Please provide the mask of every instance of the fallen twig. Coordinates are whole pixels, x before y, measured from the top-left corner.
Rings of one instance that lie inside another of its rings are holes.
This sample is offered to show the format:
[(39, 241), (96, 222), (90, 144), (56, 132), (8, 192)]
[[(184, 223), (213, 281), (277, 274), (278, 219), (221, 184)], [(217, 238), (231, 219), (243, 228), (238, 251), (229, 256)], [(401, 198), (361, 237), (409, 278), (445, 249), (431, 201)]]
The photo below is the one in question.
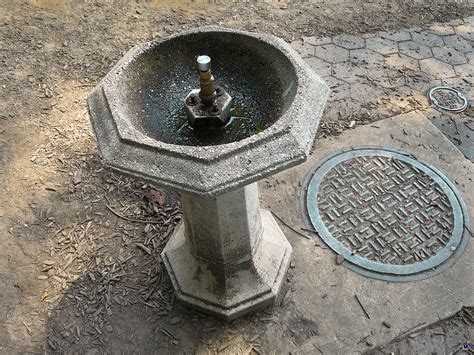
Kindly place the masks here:
[(308, 228), (302, 228), (304, 227), (300, 228), (301, 230), (314, 233), (319, 235), (319, 234), (316, 230)]
[(397, 337), (394, 338), (395, 341), (398, 341), (401, 337), (405, 335), (411, 331), (417, 328), (426, 324), (426, 322), (422, 322), (398, 334)]
[(369, 319), (371, 318), (369, 314), (365, 308), (357, 295), (355, 293), (355, 297), (357, 301), (367, 317)]
[(280, 217), (275, 213), (272, 211), (271, 213), (282, 223), (294, 232), (299, 235), (307, 239), (311, 239), (310, 237), (300, 232), (287, 223)]
[(144, 251), (148, 254), (151, 255), (151, 250), (147, 247), (141, 243), (136, 243), (136, 247)]
[(156, 224), (161, 223), (161, 221), (155, 220), (142, 220), (130, 218), (125, 216), (114, 210), (107, 204), (106, 203), (106, 207), (114, 214), (118, 217), (122, 219), (126, 220), (130, 222), (142, 223), (147, 224)]

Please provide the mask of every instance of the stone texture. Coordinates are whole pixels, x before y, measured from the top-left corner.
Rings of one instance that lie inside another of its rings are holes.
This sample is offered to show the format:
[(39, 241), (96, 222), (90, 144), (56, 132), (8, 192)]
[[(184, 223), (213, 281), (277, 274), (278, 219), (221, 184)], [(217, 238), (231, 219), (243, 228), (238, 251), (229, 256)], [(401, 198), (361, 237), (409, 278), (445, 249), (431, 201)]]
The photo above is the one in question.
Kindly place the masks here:
[(470, 52), (466, 53), (466, 58), (468, 62), (468, 63), (473, 64), (474, 64), (474, 51), (472, 52)]
[(394, 41), (398, 42), (411, 40), (411, 33), (407, 31), (400, 31), (398, 32), (384, 32), (380, 33), (380, 37)]
[(338, 36), (334, 38), (333, 43), (337, 45), (346, 49), (359, 49), (364, 47), (365, 43), (364, 39), (353, 35), (341, 34), (343, 35)]
[(428, 31), (439, 36), (451, 35), (455, 34), (454, 28), (449, 25), (436, 24), (431, 26), (428, 29)]
[(421, 32), (412, 32), (412, 40), (416, 42), (424, 45), (428, 47), (441, 46), (444, 44), (443, 39), (439, 36), (435, 34), (425, 31)]
[(303, 43), (315, 46), (328, 44), (332, 43), (332, 38), (330, 37), (306, 37), (304, 36), (302, 37)]
[(407, 42), (403, 42), (399, 43), (400, 52), (411, 57), (415, 59), (421, 59), (433, 57), (430, 48), (422, 44), (412, 41), (405, 41)]
[(459, 64), (463, 64), (467, 62), (466, 56), (463, 52), (456, 49), (452, 47), (442, 46), (444, 47), (433, 47), (432, 49), (433, 55), (435, 58), (440, 60), (446, 63), (453, 65)]
[(403, 85), (404, 81), (403, 80), (403, 76), (399, 70), (385, 68), (387, 69), (376, 71), (378, 70), (370, 71), (369, 76), (370, 82), (374, 84), (383, 88), (395, 88)]
[(329, 63), (337, 63), (346, 61), (349, 57), (349, 52), (348, 50), (333, 44), (328, 44), (326, 45), (316, 46), (315, 52), (315, 56), (320, 58), (324, 60)]
[(274, 302), (289, 265), (292, 249), (272, 215), (267, 211), (259, 208), (257, 183), (245, 187), (226, 194), (211, 198), (182, 195), (182, 202), (185, 222), (179, 225), (162, 253), (162, 257), (178, 297), (185, 304), (225, 319), (233, 319), (254, 310), (268, 305)]
[(458, 117), (454, 120), (448, 115), (439, 114), (441, 115), (435, 115), (431, 122), (442, 131), (454, 145), (460, 149), (466, 157), (472, 161), (474, 161), (474, 120), (466, 116), (462, 116)]
[(457, 75), (461, 77), (464, 80), (474, 85), (474, 68), (473, 66), (470, 62), (469, 64), (465, 64), (459, 65), (454, 66), (454, 69)]
[(401, 71), (410, 70), (415, 71), (419, 70), (419, 65), (417, 60), (404, 54), (398, 53), (394, 53), (396, 54), (387, 55), (385, 58), (385, 63), (389, 68), (393, 68), (398, 70)]
[(442, 85), (449, 86), (454, 88), (460, 91), (464, 94), (466, 98), (472, 102), (474, 99), (474, 91), (473, 84), (466, 80), (465, 80), (461, 77), (456, 77), (452, 78), (444, 79), (442, 81)]
[(364, 81), (369, 73), (367, 69), (362, 66), (356, 65), (356, 63), (349, 61), (346, 62), (333, 64), (332, 73), (335, 78), (342, 80), (348, 83), (352, 83)]
[(398, 47), (397, 42), (393, 41), (394, 40), (387, 39), (380, 37), (373, 37), (375, 38), (368, 39), (366, 40), (367, 46), (367, 48), (372, 50), (380, 54), (385, 55), (396, 53), (398, 52)]
[(458, 36), (460, 36), (471, 41), (474, 41), (474, 31), (472, 26), (470, 23), (466, 23), (455, 27), (454, 28)]
[(326, 83), (328, 84), (331, 91), (330, 94), (329, 101), (334, 101), (344, 99), (350, 97), (350, 85), (342, 80), (338, 79), (333, 76), (329, 76), (325, 78)]
[(406, 85), (410, 87), (410, 88), (414, 90), (422, 93), (426, 95), (428, 92), (432, 87), (441, 85), (442, 81), (439, 79), (433, 79), (430, 75), (425, 73), (420, 73), (422, 74), (415, 76), (417, 77), (410, 78), (406, 81)]
[(314, 56), (315, 52), (315, 47), (311, 44), (303, 41), (303, 40), (300, 40), (292, 42), (292, 47), (299, 53), (302, 58), (308, 58)]
[(312, 57), (304, 59), (307, 64), (319, 75), (322, 77), (325, 77), (331, 75), (331, 64), (324, 61), (324, 60), (315, 57)]
[(420, 70), (430, 75), (435, 79), (445, 79), (450, 77), (454, 77), (456, 74), (452, 66), (451, 65), (434, 58), (427, 58), (429, 59), (424, 59), (420, 61)]
[(472, 43), (465, 39), (460, 37), (457, 35), (453, 35), (449, 36), (445, 36), (443, 39), (446, 45), (454, 48), (455, 49), (460, 51), (465, 52), (473, 51), (473, 47)]
[(374, 86), (362, 83), (358, 83), (351, 85), (350, 94), (351, 92), (351, 98), (362, 103), (376, 102), (384, 95), (382, 89), (374, 87)]
[(383, 61), (383, 56), (369, 49), (358, 49), (354, 50), (350, 50), (350, 60), (354, 62), (371, 66), (375, 64), (379, 65), (384, 62)]

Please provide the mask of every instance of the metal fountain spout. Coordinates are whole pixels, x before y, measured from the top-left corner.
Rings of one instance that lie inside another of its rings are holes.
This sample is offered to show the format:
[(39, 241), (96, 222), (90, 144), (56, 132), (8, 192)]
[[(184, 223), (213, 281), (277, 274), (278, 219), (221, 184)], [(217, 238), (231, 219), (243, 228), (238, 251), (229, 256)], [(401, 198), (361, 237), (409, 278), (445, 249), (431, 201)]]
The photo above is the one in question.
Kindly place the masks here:
[(189, 123), (193, 128), (197, 129), (223, 127), (228, 122), (230, 115), (230, 111), (232, 103), (232, 97), (221, 87), (215, 84), (215, 80), (211, 70), (211, 58), (206, 55), (199, 55), (196, 60), (199, 71), (199, 75), (200, 89), (194, 89), (187, 95), (184, 101), (185, 108)]

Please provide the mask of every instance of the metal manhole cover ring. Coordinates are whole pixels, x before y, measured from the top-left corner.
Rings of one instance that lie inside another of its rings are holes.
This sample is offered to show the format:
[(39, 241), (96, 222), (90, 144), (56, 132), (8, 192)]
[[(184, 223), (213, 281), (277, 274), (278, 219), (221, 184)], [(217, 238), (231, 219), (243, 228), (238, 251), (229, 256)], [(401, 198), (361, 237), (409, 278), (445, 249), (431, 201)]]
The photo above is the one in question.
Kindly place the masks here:
[(468, 215), (464, 204), (456, 188), (440, 171), (404, 152), (385, 148), (364, 147), (344, 152), (339, 152), (327, 158), (310, 172), (306, 179), (306, 192), (302, 194), (307, 220), (331, 249), (345, 258), (347, 266), (361, 273), (374, 278), (392, 281), (406, 281), (423, 279), (434, 275), (444, 270), (461, 257), (469, 239), (466, 232), (468, 224)]
[(428, 95), (431, 103), (442, 110), (454, 112), (461, 112), (465, 110), (468, 105), (468, 101), (463, 93), (451, 87), (439, 86), (433, 88), (429, 91)]

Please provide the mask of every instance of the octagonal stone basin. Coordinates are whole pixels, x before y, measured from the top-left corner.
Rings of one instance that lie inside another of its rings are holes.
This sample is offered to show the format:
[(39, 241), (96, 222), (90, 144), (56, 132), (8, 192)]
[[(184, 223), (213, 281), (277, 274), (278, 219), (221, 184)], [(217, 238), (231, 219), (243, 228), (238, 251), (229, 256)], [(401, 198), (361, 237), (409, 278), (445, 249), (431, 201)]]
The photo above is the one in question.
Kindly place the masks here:
[[(213, 27), (207, 27), (189, 31), (168, 38), (139, 45), (130, 50), (95, 89), (88, 99), (89, 112), (104, 164), (111, 169), (182, 192), (183, 220), (174, 232), (161, 254), (178, 299), (191, 306), (226, 319), (232, 319), (273, 302), (276, 298), (290, 262), (292, 249), (271, 213), (259, 207), (257, 180), (300, 163), (307, 158), (330, 90), (289, 45), (276, 37)], [(209, 54), (213, 59), (215, 76), (235, 100), (231, 115), (240, 116), (225, 129), (217, 129), (198, 135), (188, 127), (182, 101), (190, 90), (197, 87), (197, 74), (193, 64), (196, 55)]]
[[(297, 76), (289, 58), (282, 52), (268, 43), (241, 33), (208, 31), (192, 33), (186, 36), (179, 36), (171, 40), (160, 41), (146, 50), (129, 65), (126, 72), (117, 81), (120, 110), (128, 116), (135, 128), (150, 138), (166, 143), (199, 146), (224, 144), (244, 139), (269, 127), (286, 111), (293, 101), (297, 85)], [(231, 123), (223, 129), (196, 132), (189, 126), (183, 104), (183, 99), (191, 90), (199, 87), (199, 81), (195, 64), (195, 57), (202, 54), (208, 55), (213, 59), (212, 71), (217, 81), (233, 98), (233, 105), (231, 111)]]
[[(273, 36), (209, 26), (188, 31), (176, 35), (135, 46), (122, 58), (95, 89), (88, 99), (89, 112), (104, 164), (111, 169), (178, 191), (203, 196), (215, 196), (249, 184), (305, 161), (310, 150), (329, 92), (326, 85), (286, 42)], [(184, 97), (200, 84), (195, 66), (195, 55), (209, 54), (213, 61), (213, 71), (218, 84), (222, 85), (234, 99), (233, 116), (238, 117), (225, 129), (210, 130), (207, 134), (197, 134), (188, 126), (183, 104)]]

